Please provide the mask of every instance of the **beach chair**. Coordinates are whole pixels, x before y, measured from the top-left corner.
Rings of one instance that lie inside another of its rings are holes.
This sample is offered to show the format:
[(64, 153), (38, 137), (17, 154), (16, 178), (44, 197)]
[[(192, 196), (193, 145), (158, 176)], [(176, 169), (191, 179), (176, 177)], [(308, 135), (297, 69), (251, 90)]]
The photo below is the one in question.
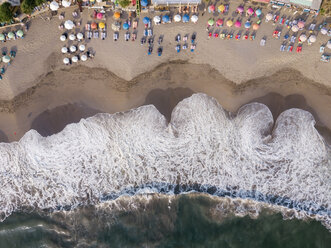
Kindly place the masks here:
[(133, 29), (137, 29), (138, 24), (137, 20), (134, 20), (132, 25)]
[(99, 37), (99, 32), (98, 31), (94, 31), (93, 34), (93, 38), (98, 39)]
[(180, 48), (181, 48), (180, 44), (177, 44), (175, 48), (178, 54), (180, 52)]
[(90, 24), (86, 24), (85, 26), (85, 30), (88, 31), (92, 30), (91, 29), (91, 25)]
[(151, 28), (150, 28), (147, 30), (149, 38), (151, 36), (153, 36), (153, 32)]
[(105, 40), (106, 36), (106, 32), (104, 31), (102, 31), (101, 34), (101, 39), (104, 40)]

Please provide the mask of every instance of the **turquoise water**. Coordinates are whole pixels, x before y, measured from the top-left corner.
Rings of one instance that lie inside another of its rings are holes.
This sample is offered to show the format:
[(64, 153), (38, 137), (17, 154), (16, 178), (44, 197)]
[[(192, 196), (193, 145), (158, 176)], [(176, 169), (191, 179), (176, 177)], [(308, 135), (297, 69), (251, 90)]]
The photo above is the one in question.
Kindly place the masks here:
[(284, 220), (280, 214), (262, 213), (256, 220), (249, 217), (235, 217), (230, 213), (215, 215), (213, 211), (217, 202), (208, 197), (200, 196), (181, 195), (172, 200), (171, 205), (166, 198), (152, 200), (145, 204), (138, 203), (137, 208), (113, 211), (91, 207), (68, 212), (51, 214), (47, 213), (18, 213), (13, 215), (0, 224), (0, 247), (117, 247), (157, 247), (161, 248), (180, 247), (239, 247), (270, 247), (293, 248), (330, 247), (331, 241), (331, 233), (318, 222), (314, 221)]

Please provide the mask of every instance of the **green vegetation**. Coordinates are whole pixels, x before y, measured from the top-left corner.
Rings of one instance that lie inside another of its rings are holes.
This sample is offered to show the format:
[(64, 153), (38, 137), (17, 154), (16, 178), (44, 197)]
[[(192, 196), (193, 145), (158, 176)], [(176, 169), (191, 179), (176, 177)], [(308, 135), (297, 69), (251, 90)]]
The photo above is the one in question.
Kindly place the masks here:
[(323, 0), (320, 11), (321, 15), (327, 16), (331, 16), (331, 0)]
[(33, 10), (35, 7), (40, 5), (46, 1), (44, 0), (23, 0), (23, 2), (21, 4), (21, 9), (24, 13), (29, 14), (31, 14)]
[(0, 22), (9, 22), (11, 21), (13, 17), (13, 13), (12, 12), (10, 3), (6, 2), (1, 5), (0, 6)]
[(119, 3), (122, 8), (125, 8), (130, 5), (131, 1), (129, 0), (120, 0)]

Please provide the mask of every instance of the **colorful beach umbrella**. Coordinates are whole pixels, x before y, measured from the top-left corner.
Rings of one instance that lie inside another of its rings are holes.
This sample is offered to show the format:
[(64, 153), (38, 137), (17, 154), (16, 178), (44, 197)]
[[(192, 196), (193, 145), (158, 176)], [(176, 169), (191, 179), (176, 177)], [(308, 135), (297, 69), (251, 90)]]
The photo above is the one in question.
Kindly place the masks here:
[(164, 15), (162, 16), (162, 20), (164, 23), (168, 23), (170, 20), (169, 16), (168, 15)]
[(100, 22), (98, 26), (99, 26), (100, 29), (104, 29), (105, 27), (105, 23), (104, 22)]
[(252, 27), (254, 31), (255, 30), (258, 30), (260, 26), (256, 23), (254, 23)]
[(86, 45), (83, 44), (79, 45), (79, 49), (80, 51), (84, 51), (86, 47), (84, 46)]
[(57, 11), (59, 9), (59, 5), (56, 1), (52, 1), (49, 6), (52, 11)]
[(299, 21), (297, 24), (299, 28), (299, 29), (303, 29), (305, 25), (306, 24), (302, 21)]
[(220, 12), (224, 12), (225, 8), (225, 7), (222, 3), (219, 7), (218, 5), (218, 11)]
[(64, 25), (66, 29), (70, 30), (74, 28), (74, 26), (75, 26), (73, 22), (74, 21), (69, 20), (65, 21)]
[(156, 23), (160, 23), (161, 19), (160, 16), (154, 16), (153, 20), (155, 24)]
[(73, 56), (72, 58), (72, 62), (76, 63), (77, 61), (78, 63), (78, 57), (77, 56)]
[(69, 36), (69, 40), (73, 41), (74, 39), (75, 41), (76, 37), (74, 34), (70, 34)]
[(176, 22), (180, 22), (181, 20), (181, 16), (178, 14), (174, 16), (174, 21)]
[(219, 26), (223, 25), (223, 19), (219, 19), (216, 21), (216, 25)]
[(320, 32), (322, 33), (320, 34), (326, 35), (328, 33), (328, 29), (324, 27), (323, 27)]
[(254, 14), (254, 10), (252, 8), (248, 8), (246, 13), (249, 15), (253, 15)]
[(190, 17), (188, 16), (190, 15), (186, 14), (183, 16), (183, 22), (185, 23), (189, 22)]
[(113, 18), (117, 20), (118, 19), (119, 19), (121, 15), (120, 12), (115, 12), (113, 16)]
[(245, 26), (246, 29), (249, 29), (251, 27), (251, 23), (248, 21), (247, 21), (244, 26)]
[(129, 28), (129, 24), (125, 22), (123, 25), (123, 29), (126, 30), (130, 29)]
[(148, 17), (144, 17), (143, 19), (143, 23), (146, 24), (147, 24), (151, 21), (150, 20)]
[(103, 14), (99, 12), (98, 14), (97, 12), (97, 19), (101, 20), (103, 18)]
[(9, 63), (11, 59), (10, 58), (8, 55), (6, 55), (2, 57), (2, 61), (5, 63)]
[(316, 36), (315, 35), (311, 35), (309, 38), (309, 42), (312, 43), (316, 42)]
[(9, 32), (8, 35), (9, 38), (11, 39), (15, 37), (15, 34), (13, 32)]
[(214, 12), (215, 10), (215, 5), (210, 5), (208, 8), (208, 9), (210, 12)]
[(64, 64), (69, 64), (70, 62), (69, 58), (64, 58), (63, 61)]
[(256, 15), (259, 16), (262, 14), (262, 10), (261, 9), (257, 9), (255, 12)]
[(235, 23), (235, 27), (240, 28), (241, 27), (241, 23), (238, 19)]
[(91, 25), (92, 30), (93, 29), (97, 29), (97, 23), (93, 22)]
[(305, 42), (307, 40), (307, 36), (305, 34), (301, 34), (299, 38), (301, 42)]
[(66, 37), (67, 38), (65, 35), (61, 35), (60, 38), (61, 41), (66, 41)]
[(62, 47), (61, 52), (64, 54), (68, 52), (68, 48), (66, 47)]
[(66, 0), (62, 0), (62, 6), (65, 7), (69, 7), (71, 5), (71, 1)]
[(236, 11), (239, 13), (241, 13), (245, 10), (244, 9), (242, 6), (238, 6), (240, 7), (237, 7)]
[(23, 37), (24, 33), (23, 34), (23, 30), (18, 30), (16, 33), (17, 36), (19, 37)]
[(228, 20), (226, 23), (228, 27), (232, 27), (233, 25), (233, 21), (232, 20)]
[(1, 33), (0, 36), (0, 41), (4, 41), (5, 39), (5, 35)]
[(208, 21), (208, 25), (212, 26), (212, 24), (213, 26), (215, 22), (213, 18), (210, 18)]
[(87, 57), (84, 53), (82, 56), (81, 54), (81, 60), (83, 61), (87, 61)]
[(266, 16), (266, 21), (268, 21), (272, 20), (273, 16), (271, 13), (268, 13)]
[(293, 25), (291, 29), (293, 32), (298, 32), (299, 29), (297, 25)]
[(141, 6), (146, 7), (148, 5), (148, 1), (146, 0), (141, 0), (140, 2)]
[[(198, 16), (197, 15), (193, 15), (191, 16), (191, 20), (193, 23), (196, 23), (198, 21)], [(184, 18), (183, 18), (184, 19)], [(184, 21), (184, 20), (183, 21)]]
[(80, 40), (82, 40), (84, 36), (83, 35), (82, 33), (78, 33), (77, 35), (77, 39)]

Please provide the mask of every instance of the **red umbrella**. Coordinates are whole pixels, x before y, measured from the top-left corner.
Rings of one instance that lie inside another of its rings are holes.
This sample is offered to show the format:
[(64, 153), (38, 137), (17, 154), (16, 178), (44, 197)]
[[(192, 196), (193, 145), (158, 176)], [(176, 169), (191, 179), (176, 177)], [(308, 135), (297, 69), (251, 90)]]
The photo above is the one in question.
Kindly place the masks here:
[(210, 12), (214, 12), (215, 10), (215, 5), (210, 5), (208, 8)]
[(92, 30), (93, 29), (97, 29), (97, 23), (93, 22), (91, 25)]
[(223, 19), (218, 19), (216, 23), (217, 26), (219, 26), (223, 25)]

